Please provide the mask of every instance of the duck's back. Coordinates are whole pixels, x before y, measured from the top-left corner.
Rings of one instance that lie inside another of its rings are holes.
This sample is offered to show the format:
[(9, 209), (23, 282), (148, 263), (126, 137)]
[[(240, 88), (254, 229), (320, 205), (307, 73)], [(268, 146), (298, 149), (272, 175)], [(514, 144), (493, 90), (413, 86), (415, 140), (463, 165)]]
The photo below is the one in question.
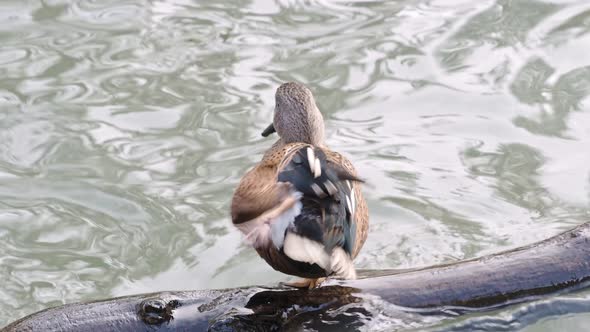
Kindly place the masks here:
[[(355, 170), (350, 161), (336, 152), (302, 143), (281, 145), (277, 143), (272, 149), (267, 152), (260, 163), (244, 177), (237, 189), (232, 204), (232, 216), (236, 225), (250, 237), (254, 246), (260, 255), (275, 269), (288, 274), (311, 278), (316, 278), (334, 274), (347, 278), (354, 278), (354, 269), (352, 265), (352, 258), (356, 257), (366, 238), (368, 222), (368, 215), (366, 205), (361, 193)], [(299, 202), (287, 214), (282, 209), (280, 214), (270, 212), (285, 201), (285, 190), (288, 186)], [(249, 213), (245, 214), (235, 210), (244, 209), (244, 204), (234, 204), (237, 202), (248, 202)], [(249, 220), (240, 228), (240, 220), (234, 216), (246, 216), (240, 218)], [(253, 208), (253, 206), (264, 206), (264, 208)], [(255, 190), (251, 189), (260, 186)]]

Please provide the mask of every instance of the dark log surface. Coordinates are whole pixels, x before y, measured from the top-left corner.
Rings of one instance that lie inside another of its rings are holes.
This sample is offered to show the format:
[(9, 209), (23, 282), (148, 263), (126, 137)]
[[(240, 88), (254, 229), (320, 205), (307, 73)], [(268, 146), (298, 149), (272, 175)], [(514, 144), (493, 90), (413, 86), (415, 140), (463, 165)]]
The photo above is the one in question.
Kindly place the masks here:
[(364, 278), (352, 281), (331, 281), (314, 290), (301, 290), (255, 287), (215, 290), (165, 292), (136, 295), (94, 302), (71, 304), (41, 311), (10, 324), (2, 331), (103, 331), (114, 330), (133, 331), (206, 330), (221, 331), (244, 330), (296, 330), (303, 325), (328, 330), (350, 329), (368, 322), (374, 314), (365, 305), (374, 299), (418, 311), (424, 314), (450, 307), (460, 310), (485, 310), (491, 307), (522, 301), (561, 291), (569, 291), (586, 287), (590, 278), (590, 222), (574, 229), (538, 243), (505, 252), (465, 261), (419, 269), (400, 271), (391, 270), (366, 273)]

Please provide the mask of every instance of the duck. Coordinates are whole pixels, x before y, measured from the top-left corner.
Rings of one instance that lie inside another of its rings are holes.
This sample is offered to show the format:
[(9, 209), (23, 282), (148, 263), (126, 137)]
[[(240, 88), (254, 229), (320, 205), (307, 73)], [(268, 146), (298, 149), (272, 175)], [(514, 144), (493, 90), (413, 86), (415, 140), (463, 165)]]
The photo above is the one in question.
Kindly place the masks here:
[(261, 133), (264, 138), (276, 133), (279, 139), (263, 154), (261, 161), (244, 174), (234, 192), (231, 203), (231, 217), (233, 225), (244, 234), (244, 241), (253, 247), (257, 252), (274, 270), (303, 279), (286, 284), (293, 287), (310, 288), (318, 287), (326, 278), (347, 279), (356, 279), (356, 270), (353, 263), (366, 240), (369, 226), (368, 209), (361, 188), (363, 182), (350, 160), (341, 154), (328, 148), (326, 144), (324, 119), (309, 88), (297, 81), (280, 84), (276, 91), (273, 122)]

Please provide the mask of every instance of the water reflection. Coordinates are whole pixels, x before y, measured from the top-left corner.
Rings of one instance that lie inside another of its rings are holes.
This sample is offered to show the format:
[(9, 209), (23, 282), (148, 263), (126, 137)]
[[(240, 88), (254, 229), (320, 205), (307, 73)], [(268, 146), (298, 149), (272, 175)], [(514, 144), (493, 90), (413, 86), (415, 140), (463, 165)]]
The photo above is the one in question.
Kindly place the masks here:
[[(517, 87), (514, 88), (517, 96), (523, 94), (535, 99), (521, 101), (536, 105), (540, 108), (539, 114), (532, 119), (524, 116), (520, 116), (514, 119), (515, 125), (522, 127), (536, 134), (564, 136), (567, 129), (567, 117), (570, 112), (582, 110), (582, 100), (587, 97), (590, 91), (590, 67), (578, 68), (561, 75), (554, 84), (550, 85), (546, 82), (555, 71), (542, 61), (535, 61), (538, 66), (543, 66), (543, 68), (534, 68), (535, 64), (527, 65), (518, 77), (524, 76), (523, 81), (527, 77), (541, 75), (535, 82), (529, 82), (537, 89), (536, 94), (531, 91), (518, 91)], [(532, 88), (526, 82), (518, 82), (524, 85), (521, 89)]]
[(506, 309), (501, 314), (497, 311), (493, 311), (489, 314), (476, 314), (461, 321), (457, 322), (446, 322), (435, 327), (428, 329), (428, 331), (472, 331), (482, 330), (505, 331), (547, 331), (564, 329), (571, 330), (582, 330), (590, 309), (590, 304), (587, 298), (579, 297), (569, 296), (549, 300), (541, 300), (528, 304), (520, 306), (520, 308)]
[[(588, 218), (590, 158), (586, 152), (589, 139), (590, 64), (585, 53), (590, 46), (589, 7), (583, 0), (549, 1), (460, 0), (388, 1), (329, 1), (249, 0), (214, 2), (185, 0), (123, 1), (81, 1), (7, 2), (0, 5), (0, 235), (0, 325), (25, 314), (60, 303), (166, 289), (229, 287), (253, 284), (273, 284), (286, 278), (268, 268), (242, 241), (228, 221), (229, 196), (241, 176), (272, 142), (258, 135), (271, 119), (275, 88), (282, 81), (297, 80), (310, 85), (327, 120), (328, 144), (352, 158), (367, 183), (365, 192), (371, 209), (371, 234), (356, 264), (361, 268), (415, 267), (471, 257), (537, 241)], [(383, 329), (408, 328), (402, 321), (383, 319)]]

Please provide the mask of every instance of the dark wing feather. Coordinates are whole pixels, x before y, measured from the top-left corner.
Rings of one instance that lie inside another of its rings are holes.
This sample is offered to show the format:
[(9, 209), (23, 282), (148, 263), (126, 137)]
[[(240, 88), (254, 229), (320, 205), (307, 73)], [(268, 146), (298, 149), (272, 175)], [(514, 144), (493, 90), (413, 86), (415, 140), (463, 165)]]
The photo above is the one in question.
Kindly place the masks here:
[(295, 152), (291, 160), (278, 175), (278, 182), (291, 182), (297, 191), (303, 193), (302, 203), (303, 207), (302, 212), (295, 219), (294, 226), (290, 231), (323, 244), (326, 251), (330, 252), (337, 246), (341, 247), (351, 256), (355, 243), (356, 225), (353, 219), (355, 207), (350, 204), (353, 195), (351, 181), (361, 181), (339, 166), (328, 161), (325, 154), (321, 149), (312, 147), (303, 147)]

